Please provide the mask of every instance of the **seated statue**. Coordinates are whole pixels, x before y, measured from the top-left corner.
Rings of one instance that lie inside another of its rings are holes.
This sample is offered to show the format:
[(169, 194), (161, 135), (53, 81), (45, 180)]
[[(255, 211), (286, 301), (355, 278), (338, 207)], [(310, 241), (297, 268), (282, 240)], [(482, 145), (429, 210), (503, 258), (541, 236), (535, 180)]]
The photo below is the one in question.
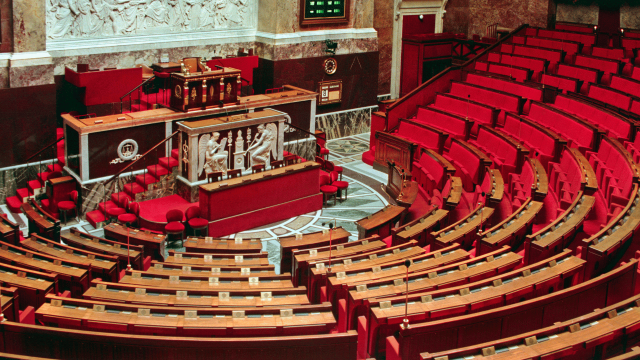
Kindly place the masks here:
[(271, 154), (277, 157), (277, 138), (278, 134), (276, 125), (272, 123), (266, 125), (262, 124), (258, 126), (258, 134), (254, 140), (254, 142), (247, 150), (251, 155), (251, 165), (266, 164), (270, 162)]
[(204, 169), (205, 174), (221, 171), (226, 175), (227, 169), (228, 152), (224, 150), (228, 139), (224, 137), (220, 143), (217, 142), (220, 136), (219, 132), (215, 132), (210, 135), (206, 134), (201, 137), (199, 141), (198, 174), (199, 177)]

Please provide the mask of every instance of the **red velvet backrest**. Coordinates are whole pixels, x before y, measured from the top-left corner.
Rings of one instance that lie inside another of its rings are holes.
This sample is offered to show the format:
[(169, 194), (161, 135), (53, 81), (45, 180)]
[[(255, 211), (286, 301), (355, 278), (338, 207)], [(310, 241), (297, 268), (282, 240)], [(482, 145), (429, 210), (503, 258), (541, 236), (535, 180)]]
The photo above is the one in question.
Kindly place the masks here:
[(329, 161), (325, 161), (324, 163), (326, 170), (330, 172), (334, 171), (335, 166), (333, 162)]
[(199, 206), (193, 206), (189, 208), (188, 208), (186, 212), (186, 217), (187, 221), (192, 219), (195, 218), (200, 218), (201, 216), (201, 214)]
[(319, 178), (319, 184), (320, 186), (329, 185), (331, 182), (330, 176), (326, 174), (321, 174), (321, 176)]
[(183, 213), (182, 211), (177, 209), (174, 209), (167, 212), (166, 217), (168, 222), (181, 222), (183, 219)]
[(337, 180), (338, 180), (339, 176), (338, 172), (334, 171), (333, 170), (330, 174), (330, 178), (331, 182), (333, 182)]
[(129, 208), (130, 200), (130, 198), (128, 197), (123, 197), (120, 203), (120, 207), (125, 210)]
[(140, 206), (138, 202), (131, 202), (129, 205), (129, 209), (131, 213), (136, 214), (134, 215), (139, 216), (140, 212)]
[(75, 203), (77, 204), (78, 196), (78, 192), (74, 190), (75, 191), (71, 191), (69, 195), (70, 195), (70, 200)]

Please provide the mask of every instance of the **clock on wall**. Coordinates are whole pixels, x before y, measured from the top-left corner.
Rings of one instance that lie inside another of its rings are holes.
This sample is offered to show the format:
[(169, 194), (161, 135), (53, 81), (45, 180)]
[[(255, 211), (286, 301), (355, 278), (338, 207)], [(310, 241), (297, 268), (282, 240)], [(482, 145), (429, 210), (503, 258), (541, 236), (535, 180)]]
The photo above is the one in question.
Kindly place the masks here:
[(349, 19), (349, 8), (350, 0), (301, 0), (301, 25), (330, 24), (348, 23)]
[(333, 58), (328, 58), (324, 61), (323, 66), (325, 73), (329, 75), (333, 75), (337, 70), (337, 61)]

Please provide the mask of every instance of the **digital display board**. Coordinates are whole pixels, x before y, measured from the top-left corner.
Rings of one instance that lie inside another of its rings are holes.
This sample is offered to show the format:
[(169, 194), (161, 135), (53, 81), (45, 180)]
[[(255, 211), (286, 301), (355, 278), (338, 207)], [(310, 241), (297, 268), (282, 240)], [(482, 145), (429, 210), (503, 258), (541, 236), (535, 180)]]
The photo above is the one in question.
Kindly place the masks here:
[(348, 22), (349, 0), (301, 0), (303, 18), (301, 19), (302, 25), (306, 25), (328, 23), (335, 23)]

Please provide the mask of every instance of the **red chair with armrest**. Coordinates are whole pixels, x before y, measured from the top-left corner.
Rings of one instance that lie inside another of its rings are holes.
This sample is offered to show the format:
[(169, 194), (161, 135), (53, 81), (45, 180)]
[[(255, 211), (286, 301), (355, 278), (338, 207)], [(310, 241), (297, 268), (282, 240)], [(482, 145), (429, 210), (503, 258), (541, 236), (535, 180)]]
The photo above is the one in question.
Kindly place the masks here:
[(198, 235), (198, 232), (202, 230), (207, 230), (208, 226), (208, 220), (201, 217), (201, 212), (199, 206), (193, 206), (188, 208), (186, 212), (186, 217), (187, 223), (194, 233), (194, 235)]
[(140, 209), (139, 203), (135, 202), (130, 202), (129, 199), (126, 199), (125, 209), (127, 209), (129, 213), (125, 213), (118, 216), (118, 222), (127, 226), (130, 226), (136, 223), (139, 217)]

